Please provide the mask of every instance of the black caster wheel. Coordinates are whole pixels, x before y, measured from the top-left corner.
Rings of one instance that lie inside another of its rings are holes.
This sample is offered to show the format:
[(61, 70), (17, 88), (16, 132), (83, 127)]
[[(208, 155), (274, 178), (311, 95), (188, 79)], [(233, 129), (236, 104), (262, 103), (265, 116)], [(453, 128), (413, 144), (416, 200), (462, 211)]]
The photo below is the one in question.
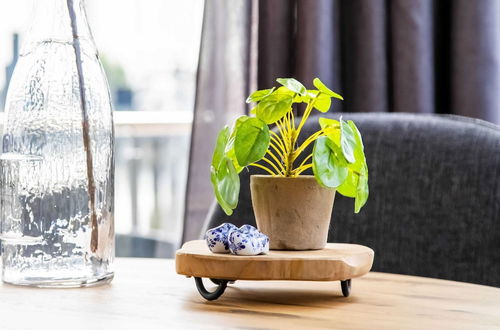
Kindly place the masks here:
[(209, 292), (205, 287), (201, 277), (194, 277), (195, 281), (198, 291), (202, 297), (209, 301), (218, 299), (224, 292), (227, 286), (228, 282), (227, 280), (213, 279), (211, 279), (214, 284), (218, 285), (214, 292)]
[[(220, 281), (225, 281), (223, 280), (210, 278), (210, 281), (215, 284), (218, 285), (222, 282)], [(226, 282), (229, 284), (234, 284), (235, 282), (234, 280), (230, 280)]]
[(349, 280), (341, 281), (342, 294), (343, 292), (344, 297), (348, 297), (350, 295), (351, 287), (351, 279), (347, 279)]

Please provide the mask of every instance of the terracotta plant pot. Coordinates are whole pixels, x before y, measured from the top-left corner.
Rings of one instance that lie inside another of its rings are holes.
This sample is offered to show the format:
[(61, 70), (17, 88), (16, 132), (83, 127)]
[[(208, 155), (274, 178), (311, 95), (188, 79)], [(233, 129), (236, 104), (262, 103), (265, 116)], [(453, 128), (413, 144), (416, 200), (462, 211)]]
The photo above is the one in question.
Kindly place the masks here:
[(258, 229), (270, 237), (270, 249), (279, 250), (312, 250), (325, 248), (335, 195), (335, 191), (321, 187), (313, 176), (300, 176), (295, 178), (275, 177), (264, 175), (252, 175), (250, 181), (252, 202)]

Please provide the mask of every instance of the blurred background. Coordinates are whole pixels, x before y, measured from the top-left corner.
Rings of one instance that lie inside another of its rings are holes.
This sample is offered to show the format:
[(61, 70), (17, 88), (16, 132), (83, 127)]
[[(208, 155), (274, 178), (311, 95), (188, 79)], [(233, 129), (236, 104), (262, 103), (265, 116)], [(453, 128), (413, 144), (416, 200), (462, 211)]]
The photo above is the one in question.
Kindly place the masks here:
[[(223, 124), (248, 111), (244, 101), (251, 90), (273, 87), (275, 77), (295, 77), (308, 85), (316, 76), (344, 96), (345, 101), (333, 103), (333, 111), (356, 112), (400, 112), (454, 114), (483, 119), (497, 124), (500, 120), (500, 0), (162, 0), (86, 0), (88, 18), (109, 80), (115, 109), (116, 137), (116, 230), (119, 235), (117, 255), (153, 256), (162, 257), (170, 256), (183, 240), (197, 238), (213, 199), (209, 178), (209, 164), (215, 136)], [(25, 31), (29, 25), (32, 0), (0, 1), (0, 69), (0, 109)]]
[[(115, 152), (116, 165), (115, 182), (115, 220), (116, 231), (120, 238), (117, 242), (117, 255), (143, 255), (170, 256), (181, 239), (190, 134), (195, 92), (195, 86), (204, 2), (196, 0), (171, 1), (153, 0), (86, 0), (87, 14), (109, 83), (115, 110), (116, 137)], [(0, 1), (0, 106), (3, 113), (5, 94), (24, 36), (30, 25), (33, 0)]]

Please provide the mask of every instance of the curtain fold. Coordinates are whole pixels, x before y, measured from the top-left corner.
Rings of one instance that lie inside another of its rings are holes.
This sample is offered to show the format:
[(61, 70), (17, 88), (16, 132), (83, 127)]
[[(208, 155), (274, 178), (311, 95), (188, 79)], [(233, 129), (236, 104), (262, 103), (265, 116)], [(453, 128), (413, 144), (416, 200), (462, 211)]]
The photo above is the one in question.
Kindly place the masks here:
[(433, 0), (395, 0), (390, 2), (390, 36), (391, 40), (390, 55), (392, 70), (392, 105), (391, 110), (396, 112), (429, 113), (435, 112), (434, 93), (434, 66), (433, 27)]
[(341, 68), (340, 64), (341, 56), (340, 37), (340, 9), (338, 0), (297, 0), (296, 27), (296, 41), (292, 51), (295, 55), (295, 68), (293, 76), (300, 81), (307, 81), (311, 77), (318, 77), (328, 85), (337, 86), (340, 93), (341, 90)]
[[(355, 112), (384, 112), (389, 111), (389, 75), (388, 58), (387, 17), (385, 1), (352, 0), (347, 2), (342, 2), (342, 25), (341, 29), (342, 41), (342, 60), (338, 65), (342, 68), (343, 93), (344, 99), (343, 103), (346, 111)], [(337, 88), (332, 83), (332, 88)]]
[[(245, 112), (244, 100), (248, 93), (248, 84), (252, 81), (258, 89), (274, 87), (277, 77), (296, 77), (310, 87), (313, 78), (318, 76), (346, 99), (342, 102), (335, 100), (332, 105), (333, 111), (360, 112), (388, 112), (449, 113), (479, 118), (500, 124), (500, 0), (220, 0), (206, 0), (206, 5), (199, 68), (186, 208), (184, 240), (198, 237), (200, 228), (213, 196), (209, 180), (209, 163), (217, 130), (231, 117)], [(249, 65), (249, 57), (256, 60)]]
[(197, 77), (197, 89), (192, 129), (190, 156), (186, 194), (183, 236), (183, 241), (199, 238), (200, 229), (213, 198), (210, 180), (210, 166), (213, 148), (217, 134), (224, 124), (229, 123), (236, 117), (246, 112), (245, 100), (248, 94), (250, 49), (248, 39), (251, 34), (250, 27), (252, 2), (248, 1), (206, 0), (205, 5), (204, 18)]
[(474, 1), (464, 0), (454, 0), (452, 6), (451, 59), (452, 64), (451, 73), (451, 86), (452, 100), (450, 107), (453, 113), (465, 116), (482, 118), (500, 124), (500, 18), (500, 0), (478, 0)]
[(276, 77), (283, 77), (288, 76), (293, 69), (295, 59), (294, 52), (294, 26), (295, 2), (288, 0), (275, 0), (271, 1), (260, 1), (258, 4), (258, 47), (257, 82), (258, 86), (274, 86)]

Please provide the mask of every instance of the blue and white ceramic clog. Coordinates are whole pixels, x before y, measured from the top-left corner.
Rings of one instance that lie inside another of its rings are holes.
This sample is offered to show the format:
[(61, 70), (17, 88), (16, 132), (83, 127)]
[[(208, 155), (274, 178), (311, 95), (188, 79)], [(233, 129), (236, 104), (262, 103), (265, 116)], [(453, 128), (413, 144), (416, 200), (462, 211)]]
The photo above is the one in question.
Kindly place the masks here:
[(230, 253), (229, 247), (228, 238), (230, 232), (238, 229), (236, 226), (230, 223), (224, 223), (219, 226), (208, 230), (205, 235), (205, 238), (207, 245), (211, 252), (216, 253)]
[(230, 231), (229, 236), (229, 248), (231, 253), (238, 255), (253, 255), (264, 254), (269, 251), (269, 237), (259, 231), (254, 227), (250, 225), (244, 225), (239, 228), (234, 229)]

